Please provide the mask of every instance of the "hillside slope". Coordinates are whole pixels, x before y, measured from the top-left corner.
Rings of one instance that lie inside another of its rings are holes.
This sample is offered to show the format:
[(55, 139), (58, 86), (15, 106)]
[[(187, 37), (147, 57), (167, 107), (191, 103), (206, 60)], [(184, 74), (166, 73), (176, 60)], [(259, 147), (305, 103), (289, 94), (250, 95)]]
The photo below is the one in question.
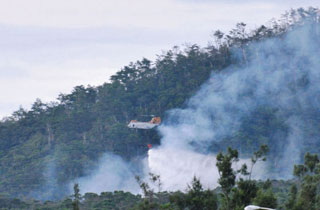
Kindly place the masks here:
[[(159, 57), (153, 62), (147, 59), (143, 59), (124, 67), (112, 77), (110, 82), (97, 87), (76, 86), (70, 94), (61, 94), (58, 98), (59, 102), (45, 104), (38, 100), (33, 104), (31, 110), (21, 109), (13, 113), (11, 117), (0, 121), (0, 193), (14, 197), (34, 197), (39, 198), (40, 193), (42, 198), (60, 198), (66, 190), (66, 183), (78, 177), (84, 176), (86, 171), (94, 167), (97, 159), (105, 152), (111, 152), (120, 156), (129, 161), (133, 161), (137, 158), (146, 154), (148, 143), (159, 144), (160, 138), (155, 130), (138, 131), (127, 128), (127, 123), (132, 119), (140, 118), (144, 115), (156, 115), (166, 119), (166, 111), (175, 108), (183, 107), (185, 103), (200, 87), (209, 77), (212, 72), (220, 72), (230, 66), (246, 66), (250, 57), (255, 56), (250, 50), (251, 43), (257, 43), (267, 39), (276, 38), (281, 39), (287, 32), (309, 21), (319, 30), (319, 11), (311, 8), (307, 10), (299, 9), (285, 15), (286, 19), (281, 22), (276, 22), (270, 27), (262, 26), (249, 33), (245, 32), (245, 24), (240, 23), (228, 35), (218, 31), (214, 32), (215, 44), (202, 48), (196, 45), (192, 45), (182, 49), (175, 47)], [(279, 130), (286, 135), (286, 126), (282, 120), (273, 118), (274, 111), (268, 107), (262, 107), (254, 113), (246, 118), (238, 134), (213, 145), (211, 151), (223, 150), (228, 144), (240, 149), (242, 153), (253, 152), (262, 142), (273, 146), (271, 151), (276, 154), (279, 145), (283, 147), (285, 143), (274, 137), (270, 131)], [(308, 112), (312, 117), (308, 118), (315, 127), (309, 131), (310, 136), (317, 136), (319, 112), (315, 109)], [(308, 145), (314, 152), (319, 152), (320, 148), (319, 141), (315, 141)], [(300, 88), (307, 87), (307, 80), (301, 80)], [(314, 30), (315, 36), (319, 38), (318, 30)]]

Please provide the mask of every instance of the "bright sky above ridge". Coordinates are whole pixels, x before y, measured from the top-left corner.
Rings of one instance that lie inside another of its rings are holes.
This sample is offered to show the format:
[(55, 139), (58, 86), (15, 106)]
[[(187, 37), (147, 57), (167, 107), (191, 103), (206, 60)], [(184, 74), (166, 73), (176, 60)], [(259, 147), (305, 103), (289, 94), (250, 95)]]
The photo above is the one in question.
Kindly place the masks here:
[(238, 22), (246, 22), (250, 28), (264, 24), (272, 18), (279, 18), (282, 13), (292, 8), (305, 7), (320, 7), (320, 0), (244, 0), (240, 1), (232, 0), (102, 0), (27, 0), (0, 0), (0, 119), (18, 109), (20, 105), (27, 109), (38, 98), (45, 102), (54, 101), (60, 93), (69, 93), (75, 85), (98, 85), (108, 81), (109, 77), (124, 66), (143, 57), (153, 60), (164, 50), (170, 50), (175, 44), (180, 46), (186, 43), (195, 43), (205, 46), (211, 39), (211, 32), (218, 29), (227, 32)]

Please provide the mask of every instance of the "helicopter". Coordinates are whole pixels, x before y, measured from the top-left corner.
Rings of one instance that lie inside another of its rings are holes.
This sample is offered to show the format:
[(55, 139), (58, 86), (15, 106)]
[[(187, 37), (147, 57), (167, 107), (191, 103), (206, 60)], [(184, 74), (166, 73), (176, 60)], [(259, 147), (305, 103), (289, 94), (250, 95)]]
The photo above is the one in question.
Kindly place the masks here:
[(131, 120), (129, 124), (128, 125), (129, 128), (138, 129), (151, 129), (160, 125), (161, 121), (161, 118), (160, 117), (156, 117), (153, 115), (149, 115), (153, 117), (152, 118), (149, 122), (142, 122), (135, 120)]

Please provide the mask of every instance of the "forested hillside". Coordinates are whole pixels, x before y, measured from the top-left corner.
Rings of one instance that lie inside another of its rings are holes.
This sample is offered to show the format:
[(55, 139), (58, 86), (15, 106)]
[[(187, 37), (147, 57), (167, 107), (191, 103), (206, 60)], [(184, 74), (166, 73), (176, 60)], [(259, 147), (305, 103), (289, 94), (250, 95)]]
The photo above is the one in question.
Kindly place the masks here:
[[(127, 128), (127, 123), (133, 119), (149, 120), (148, 115), (155, 115), (166, 119), (166, 111), (175, 108), (183, 107), (188, 99), (198, 91), (200, 87), (209, 77), (214, 72), (219, 72), (231, 66), (246, 66), (252, 55), (249, 51), (250, 45), (264, 40), (284, 37), (287, 32), (308, 22), (319, 29), (319, 13), (317, 9), (311, 8), (307, 10), (300, 9), (291, 11), (285, 14), (282, 19), (248, 32), (244, 23), (237, 24), (235, 28), (226, 34), (219, 31), (214, 31), (212, 43), (203, 48), (197, 45), (189, 45), (183, 48), (176, 47), (159, 56), (154, 62), (145, 58), (125, 66), (102, 85), (95, 87), (76, 86), (70, 94), (62, 94), (58, 96), (58, 101), (46, 104), (37, 99), (30, 110), (20, 109), (7, 118), (2, 120), (0, 124), (0, 193), (12, 197), (39, 197), (40, 193), (42, 198), (59, 198), (65, 190), (66, 184), (78, 177), (84, 176), (87, 170), (94, 167), (98, 158), (105, 152), (109, 152), (119, 155), (129, 161), (133, 161), (137, 158), (146, 155), (148, 143), (159, 144), (160, 138), (155, 130), (134, 130)], [(238, 134), (213, 145), (210, 152), (224, 150), (229, 144), (238, 149), (244, 154), (250, 154), (258, 148), (261, 143), (265, 143), (269, 145), (271, 153), (277, 154), (277, 148), (286, 145), (273, 135), (275, 130), (286, 136), (286, 123), (272, 116), (275, 111), (269, 107), (263, 107), (253, 113), (248, 117), (243, 119), (243, 124)], [(308, 113), (315, 129), (307, 131), (313, 137), (319, 134), (320, 127), (318, 121), (320, 114), (316, 107)], [(320, 152), (320, 142), (314, 140), (306, 146), (314, 152)], [(299, 80), (298, 87), (303, 88), (307, 86), (308, 80)], [(319, 34), (314, 34), (318, 38), (315, 44), (319, 46)], [(49, 192), (43, 188), (52, 187)], [(48, 184), (48, 178), (52, 178)]]

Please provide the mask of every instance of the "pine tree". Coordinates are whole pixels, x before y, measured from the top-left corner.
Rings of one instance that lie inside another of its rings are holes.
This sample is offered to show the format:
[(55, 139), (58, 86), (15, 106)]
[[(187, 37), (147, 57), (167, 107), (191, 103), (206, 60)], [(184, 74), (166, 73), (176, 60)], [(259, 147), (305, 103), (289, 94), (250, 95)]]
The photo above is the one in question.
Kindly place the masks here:
[(73, 206), (73, 210), (80, 210), (80, 202), (82, 198), (81, 194), (80, 193), (79, 185), (77, 184), (78, 183), (74, 184), (74, 194), (72, 195), (73, 199), (72, 206)]

